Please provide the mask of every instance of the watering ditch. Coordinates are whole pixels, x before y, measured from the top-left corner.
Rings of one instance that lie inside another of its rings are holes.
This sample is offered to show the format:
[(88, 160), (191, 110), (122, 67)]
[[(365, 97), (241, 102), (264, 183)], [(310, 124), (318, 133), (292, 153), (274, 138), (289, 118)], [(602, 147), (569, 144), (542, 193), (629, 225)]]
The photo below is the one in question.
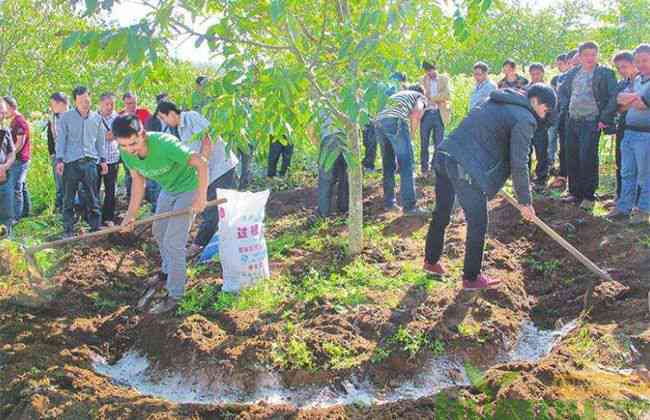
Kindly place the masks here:
[[(469, 385), (464, 359), (450, 355), (432, 358), (423, 366), (421, 371), (409, 380), (388, 389), (380, 389), (367, 381), (354, 376), (336, 385), (306, 386), (299, 389), (288, 388), (283, 385), (279, 374), (267, 370), (256, 373), (252, 386), (249, 377), (247, 387), (236, 381), (223, 380), (227, 375), (207, 374), (199, 369), (189, 374), (157, 370), (144, 355), (132, 349), (113, 365), (97, 355), (93, 364), (95, 371), (108, 377), (117, 385), (132, 388), (142, 394), (156, 397), (177, 403), (220, 404), (251, 404), (263, 402), (270, 404), (290, 404), (301, 408), (324, 407), (359, 403), (368, 404), (381, 404), (433, 395), (446, 388)], [(536, 362), (550, 353), (554, 346), (576, 326), (576, 322), (571, 322), (560, 329), (551, 331), (538, 329), (532, 322), (526, 321), (522, 325), (516, 340), (506, 345), (504, 350), (493, 359), (495, 364), (519, 361)]]

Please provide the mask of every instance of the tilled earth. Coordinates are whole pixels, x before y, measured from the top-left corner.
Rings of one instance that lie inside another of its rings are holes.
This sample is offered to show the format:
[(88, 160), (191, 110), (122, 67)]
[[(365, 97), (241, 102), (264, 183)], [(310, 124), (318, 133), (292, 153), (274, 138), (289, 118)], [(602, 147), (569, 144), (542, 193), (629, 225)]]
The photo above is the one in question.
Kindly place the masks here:
[[(178, 404), (146, 396), (116, 384), (92, 369), (94, 354), (114, 361), (134, 347), (149, 357), (159, 368), (221, 376), (246, 388), (255, 386), (252, 379), (258, 368), (274, 366), (288, 387), (335, 384), (353, 375), (368, 379), (378, 386), (389, 386), (413, 376), (433, 353), (423, 350), (414, 355), (398, 349), (378, 364), (371, 357), (401, 327), (443, 343), (445, 352), (463, 356), (477, 366), (489, 367), (479, 385), (445, 390), (446, 399), (471, 402), (479, 413), (492, 414), (501, 401), (574, 401), (573, 411), (584, 409), (585, 402), (595, 402), (595, 411), (608, 418), (634, 418), (650, 408), (650, 377), (645, 369), (650, 361), (650, 323), (647, 298), (650, 287), (650, 230), (613, 223), (545, 198), (535, 202), (538, 214), (598, 264), (614, 270), (616, 281), (602, 283), (537, 228), (521, 221), (517, 211), (500, 198), (491, 202), (489, 238), (484, 266), (488, 274), (504, 280), (501, 289), (479, 293), (464, 293), (454, 279), (432, 290), (412, 286), (399, 295), (396, 304), (386, 305), (381, 301), (395, 298), (394, 291), (378, 291), (371, 301), (345, 310), (326, 300), (307, 303), (288, 302), (269, 314), (257, 310), (216, 312), (210, 315), (152, 317), (134, 309), (144, 286), (144, 280), (159, 264), (150, 238), (120, 237), (71, 249), (59, 273), (51, 278), (52, 300), (32, 299), (16, 256), (1, 250), (1, 274), (11, 286), (0, 288), (0, 419), (68, 418), (151, 419), (175, 418), (306, 419), (416, 419), (445, 417), (436, 396), (374, 406), (353, 405), (303, 410), (290, 405), (206, 405)], [(371, 245), (361, 257), (391, 277), (403, 274), (404, 264), (421, 264), (427, 220), (410, 219), (382, 212), (380, 188), (375, 183), (365, 189), (366, 224), (382, 224), (385, 235), (396, 235), (391, 259)], [(504, 342), (513, 340), (523, 320), (530, 319), (543, 328), (555, 328), (581, 316), (585, 293), (594, 281), (593, 309), (582, 317), (578, 327), (538, 363), (521, 362), (492, 365)], [(314, 188), (273, 193), (268, 206), (268, 237), (280, 236), (292, 220), (292, 229), (308, 229), (317, 200)], [(333, 247), (317, 252), (292, 248), (285, 257), (271, 260), (272, 271), (297, 277), (329, 265), (343, 266), (348, 261), (339, 248)], [(281, 369), (274, 365), (273, 352), (278, 343), (287, 343), (287, 312), (294, 326), (302, 331), (317, 369)], [(465, 226), (454, 222), (449, 229), (445, 262), (452, 272), (461, 272)], [(324, 343), (333, 343), (358, 355), (354, 367), (332, 369)], [(192, 283), (221, 283), (219, 268), (199, 275)], [(333, 223), (328, 235), (345, 237), (345, 226)], [(420, 204), (432, 206), (433, 198), (427, 185)], [(558, 408), (550, 416), (563, 417)], [(476, 328), (468, 333), (467, 324)]]

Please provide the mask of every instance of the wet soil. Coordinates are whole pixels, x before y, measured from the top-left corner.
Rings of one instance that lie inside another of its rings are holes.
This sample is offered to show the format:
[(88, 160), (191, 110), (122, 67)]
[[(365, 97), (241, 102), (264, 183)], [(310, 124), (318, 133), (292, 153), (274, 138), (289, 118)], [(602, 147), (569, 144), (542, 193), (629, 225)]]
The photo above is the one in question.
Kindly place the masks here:
[[(500, 198), (490, 202), (490, 224), (484, 266), (486, 273), (504, 281), (503, 288), (479, 293), (463, 293), (455, 276), (431, 290), (414, 286), (402, 291), (391, 306), (381, 303), (397, 297), (393, 291), (377, 291), (370, 301), (345, 310), (326, 299), (308, 303), (285, 302), (276, 311), (226, 311), (205, 315), (153, 317), (134, 309), (148, 275), (157, 270), (158, 258), (150, 236), (115, 238), (70, 249), (60, 272), (51, 278), (51, 300), (42, 301), (31, 299), (15, 256), (0, 252), (0, 272), (11, 286), (0, 287), (0, 419), (54, 418), (121, 418), (356, 419), (366, 418), (407, 419), (440, 418), (440, 402), (435, 396), (374, 406), (357, 405), (302, 409), (287, 404), (221, 405), (177, 404), (143, 395), (114, 383), (91, 369), (96, 354), (114, 362), (131, 349), (139, 349), (162, 370), (204, 372), (208, 377), (217, 374), (252, 388), (254, 375), (260, 369), (274, 368), (288, 387), (338, 383), (351, 375), (360, 376), (378, 386), (389, 386), (413, 376), (434, 355), (427, 349), (413, 355), (398, 347), (378, 364), (372, 357), (401, 327), (444, 344), (444, 352), (465, 357), (476, 366), (490, 366), (505, 342), (513, 341), (522, 322), (529, 319), (546, 328), (555, 328), (581, 316), (586, 291), (594, 284), (593, 308), (580, 325), (540, 362), (501, 364), (486, 370), (484, 384), (445, 390), (449, 398), (473, 402), (479, 411), (491, 414), (501, 400), (576, 400), (579, 408), (586, 400), (629, 401), (641, 404), (650, 398), (650, 379), (644, 372), (650, 362), (650, 321), (647, 297), (650, 286), (650, 229), (609, 222), (547, 198), (536, 201), (537, 214), (602, 267), (616, 269), (616, 281), (601, 282), (536, 227), (521, 221), (517, 211)], [(383, 212), (380, 185), (371, 182), (364, 190), (366, 223), (381, 225), (385, 236), (395, 237), (390, 243), (392, 259), (371, 242), (363, 254), (363, 260), (379, 267), (388, 277), (402, 275), (407, 264), (421, 265), (428, 220), (411, 219)], [(268, 205), (268, 237), (310, 228), (317, 197), (313, 188), (273, 193)], [(271, 261), (272, 271), (299, 278), (310, 271), (343, 266), (348, 260), (341, 248), (334, 246), (315, 251), (298, 247)], [(288, 341), (287, 320), (300, 332), (314, 359), (314, 369), (280, 368), (273, 356), (274, 349)], [(465, 226), (455, 221), (449, 228), (443, 262), (456, 277), (461, 274)], [(354, 367), (332, 368), (324, 343), (333, 343), (358, 356)], [(190, 287), (205, 283), (221, 284), (219, 266), (192, 279)], [(421, 205), (433, 207), (432, 187), (422, 184)], [(609, 406), (597, 409), (614, 418), (625, 418), (627, 410)], [(326, 233), (334, 237), (347, 235), (344, 224), (332, 224)]]

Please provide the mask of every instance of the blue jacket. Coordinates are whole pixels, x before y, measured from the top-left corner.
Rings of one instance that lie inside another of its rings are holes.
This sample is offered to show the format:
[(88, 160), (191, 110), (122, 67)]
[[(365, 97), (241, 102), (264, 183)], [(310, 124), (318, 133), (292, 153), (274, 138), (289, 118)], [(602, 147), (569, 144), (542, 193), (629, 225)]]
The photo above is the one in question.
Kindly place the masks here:
[(512, 176), (513, 184), (519, 203), (528, 206), (531, 202), (528, 161), (533, 136), (537, 127), (537, 120), (526, 95), (513, 89), (505, 89), (491, 92), (489, 100), (472, 109), (465, 119), (441, 144), (438, 150), (449, 155), (461, 165), (489, 198), (493, 198), (503, 186), (508, 178)]

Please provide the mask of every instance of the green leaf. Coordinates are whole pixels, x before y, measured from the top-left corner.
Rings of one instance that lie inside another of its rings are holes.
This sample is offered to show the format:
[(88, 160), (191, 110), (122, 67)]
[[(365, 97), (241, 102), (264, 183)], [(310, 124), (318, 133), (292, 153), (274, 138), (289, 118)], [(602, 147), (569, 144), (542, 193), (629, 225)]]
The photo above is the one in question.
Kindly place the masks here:
[(97, 4), (97, 0), (87, 0), (85, 1), (86, 7), (86, 15), (90, 16), (90, 15), (94, 14), (97, 8), (98, 2)]
[(282, 18), (283, 18), (286, 12), (286, 4), (285, 0), (271, 0), (270, 7), (270, 11), (273, 22), (276, 23)]
[(79, 40), (81, 36), (81, 32), (75, 31), (65, 38), (62, 44), (62, 48), (65, 50), (69, 49), (76, 45)]

